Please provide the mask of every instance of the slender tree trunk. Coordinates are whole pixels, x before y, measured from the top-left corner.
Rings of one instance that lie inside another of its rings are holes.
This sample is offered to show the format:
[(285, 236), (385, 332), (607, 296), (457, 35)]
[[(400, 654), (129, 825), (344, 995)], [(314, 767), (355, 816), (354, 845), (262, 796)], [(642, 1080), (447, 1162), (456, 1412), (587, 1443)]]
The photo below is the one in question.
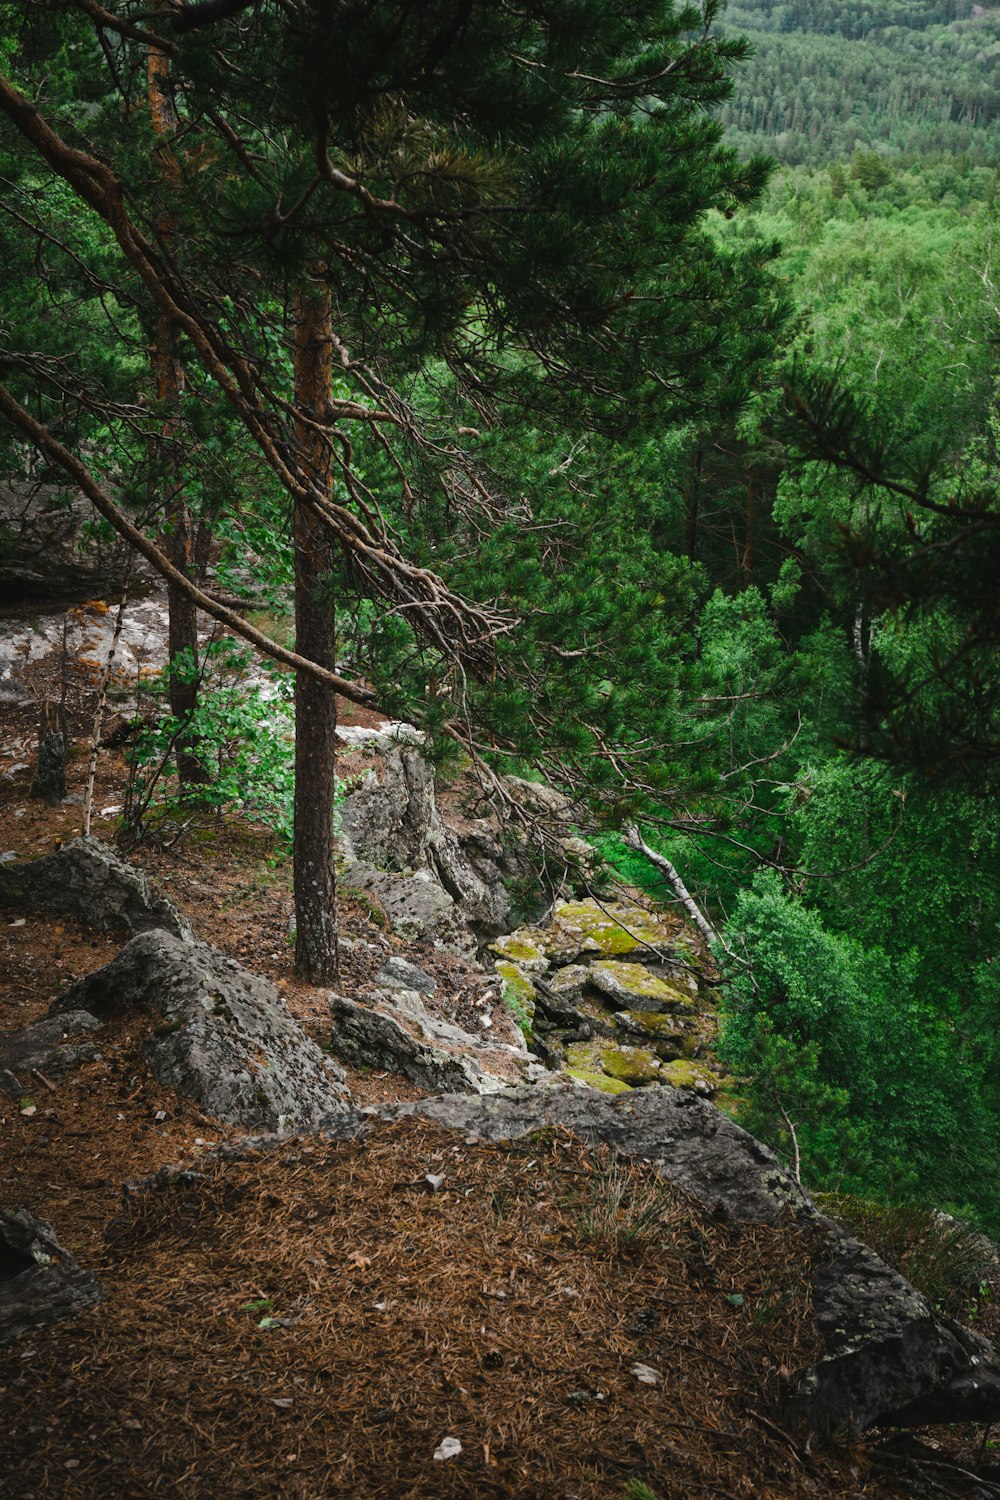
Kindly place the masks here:
[[(329, 982), (338, 970), (333, 814), (335, 786), (336, 697), (333, 688), (300, 671), (295, 676), (296, 723), (293, 877), (296, 921), (296, 971), (311, 983)], [(330, 670), (335, 669), (335, 623), (330, 581), (333, 553), (328, 531), (299, 505), (294, 522), (296, 652)], [(294, 374), (296, 406), (320, 417), (330, 401), (333, 374), (332, 313), (329, 287), (304, 288), (296, 297), (294, 312)], [(328, 440), (300, 421), (296, 434), (301, 458), (319, 488), (328, 493), (333, 482)]]
[[(157, 399), (166, 414), (159, 440), (156, 470), (165, 489), (162, 499), (162, 547), (172, 564), (190, 577), (192, 557), (192, 522), (178, 477), (181, 467), (178, 437), (180, 399), (184, 388), (184, 370), (174, 353), (175, 337), (167, 320), (161, 316), (157, 324), (152, 356)], [(169, 698), (171, 713), (182, 724), (188, 722), (196, 710), (198, 698), (198, 651), (197, 612), (193, 601), (174, 584), (167, 583), (168, 615)], [(162, 178), (167, 185), (178, 178), (177, 164), (169, 144), (178, 124), (169, 85), (170, 62), (166, 54), (151, 46), (147, 55), (148, 100), (153, 130), (159, 142), (158, 154)], [(205, 782), (206, 770), (192, 749), (188, 737), (182, 734), (177, 740), (176, 765), (181, 787)], [(166, 216), (157, 224), (162, 234), (169, 234), (173, 226)], [(181, 673), (174, 669), (179, 657), (187, 668)]]
[(642, 837), (636, 824), (629, 824), (624, 831), (623, 838), (627, 846), (642, 854), (664, 874), (676, 897), (689, 918), (710, 947), (719, 943), (719, 935), (707, 916), (698, 905), (687, 889), (676, 867), (663, 855), (649, 846)]

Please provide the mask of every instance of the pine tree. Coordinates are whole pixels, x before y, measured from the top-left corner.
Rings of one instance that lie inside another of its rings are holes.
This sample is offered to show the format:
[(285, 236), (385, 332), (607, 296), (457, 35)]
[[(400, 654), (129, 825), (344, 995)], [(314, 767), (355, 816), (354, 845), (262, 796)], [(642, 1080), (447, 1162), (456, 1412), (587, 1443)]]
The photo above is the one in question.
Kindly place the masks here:
[[(505, 576), (512, 549), (493, 546), (511, 495), (492, 486), (465, 431), (529, 423), (543, 432), (653, 433), (695, 410), (738, 407), (770, 349), (771, 315), (762, 250), (724, 247), (702, 225), (708, 209), (729, 215), (759, 192), (767, 167), (722, 147), (715, 114), (745, 47), (714, 34), (715, 8), (636, 0), (522, 0), (502, 8), (482, 0), (362, 0), (191, 4), (136, 18), (125, 3), (102, 9), (48, 0), (44, 14), (53, 27), (93, 28), (70, 80), (34, 67), (26, 26), (16, 29), (15, 78), (0, 82), (0, 106), (48, 186), (70, 189), (115, 238), (117, 283), (176, 336), (191, 386), (185, 408), (225, 401), (292, 504), (296, 537), (324, 529), (352, 589), (384, 605), (388, 631), (403, 634), (411, 663), (468, 691), (444, 729), (476, 752), (466, 727), (471, 706), (497, 745), (514, 747), (527, 723), (539, 742), (609, 779), (614, 747), (634, 738), (625, 700), (577, 686), (567, 578), (545, 576), (544, 591), (563, 589), (559, 631), (523, 630), (503, 602), (507, 581), (528, 608), (545, 603)], [(178, 116), (180, 179), (165, 187), (143, 166), (149, 138), (132, 104), (137, 70), (151, 48), (168, 57)], [(292, 379), (287, 356), (290, 313), (318, 276), (329, 298), (331, 345), (340, 373), (323, 411), (301, 399), (313, 378)], [(365, 686), (342, 679), (302, 641), (296, 669), (369, 703)], [(609, 578), (575, 615), (587, 636), (608, 626), (615, 610)], [(448, 387), (446, 408), (412, 399), (413, 379), (433, 365)], [(0, 390), (0, 407), (23, 431), (43, 441), (21, 402)], [(96, 114), (64, 110), (67, 83), (102, 99)], [(462, 554), (467, 591), (464, 597), (448, 582), (447, 560)], [(624, 640), (617, 671), (633, 671), (641, 645)], [(641, 614), (642, 588), (629, 585), (622, 619)], [(543, 679), (558, 721), (530, 703)], [(524, 588), (538, 575), (537, 558), (525, 557)], [(475, 537), (486, 566), (466, 566)], [(667, 775), (663, 767), (638, 777), (652, 786)], [(164, 194), (174, 232), (161, 233)], [(312, 734), (307, 710), (297, 732)], [(76, 382), (88, 372), (71, 359)]]

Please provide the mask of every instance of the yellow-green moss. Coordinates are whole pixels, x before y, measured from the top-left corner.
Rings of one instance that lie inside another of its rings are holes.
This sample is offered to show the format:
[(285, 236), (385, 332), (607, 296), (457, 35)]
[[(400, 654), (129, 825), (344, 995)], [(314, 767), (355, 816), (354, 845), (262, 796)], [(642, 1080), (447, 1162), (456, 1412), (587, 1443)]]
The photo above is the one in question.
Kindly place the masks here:
[(591, 1072), (573, 1068), (565, 1068), (566, 1074), (578, 1081), (607, 1094), (618, 1094), (631, 1091), (631, 1087), (627, 1084), (613, 1078), (602, 1072)]
[[(659, 1040), (666, 1036), (678, 1036), (678, 1022), (672, 1014), (656, 1011), (637, 1011), (620, 1011), (615, 1019), (622, 1030), (630, 1028), (644, 1032), (652, 1039)], [(680, 1043), (683, 1047), (688, 1040), (685, 1036)]]
[(522, 930), (498, 938), (490, 945), (491, 951), (500, 958), (523, 964), (528, 964), (540, 970), (547, 968), (548, 961), (541, 947)]
[(625, 1081), (613, 1077), (605, 1071), (602, 1065), (602, 1044), (591, 1041), (572, 1043), (566, 1050), (565, 1072), (570, 1076), (600, 1091), (611, 1094), (616, 1094), (629, 1091), (630, 1087)]
[(602, 953), (610, 957), (632, 952), (647, 944), (662, 948), (671, 944), (671, 932), (664, 921), (640, 907), (622, 903), (598, 903), (592, 900), (559, 904), (554, 911), (555, 922), (568, 924), (579, 929), (584, 937), (594, 942)]
[(602, 1066), (605, 1072), (612, 1077), (633, 1086), (657, 1082), (662, 1065), (652, 1052), (644, 1048), (625, 1045), (611, 1045), (604, 1048), (601, 1055)]
[(499, 960), (494, 965), (494, 969), (502, 981), (505, 1001), (509, 1004), (512, 1000), (533, 1018), (535, 1009), (536, 991), (528, 975), (515, 963), (505, 960)]
[(566, 1048), (565, 1072), (607, 1092), (615, 1092), (656, 1081), (659, 1073), (658, 1059), (647, 1049), (620, 1045), (597, 1038), (572, 1043)]
[(682, 1059), (663, 1065), (660, 1074), (661, 1080), (673, 1087), (695, 1089), (701, 1092), (715, 1093), (719, 1085), (718, 1076), (704, 1066), (686, 1059)]
[(640, 963), (602, 959), (591, 966), (591, 981), (613, 1000), (627, 1005), (634, 1000), (646, 1011), (680, 1011), (689, 1012), (694, 1009), (694, 1001), (691, 995), (653, 974)]

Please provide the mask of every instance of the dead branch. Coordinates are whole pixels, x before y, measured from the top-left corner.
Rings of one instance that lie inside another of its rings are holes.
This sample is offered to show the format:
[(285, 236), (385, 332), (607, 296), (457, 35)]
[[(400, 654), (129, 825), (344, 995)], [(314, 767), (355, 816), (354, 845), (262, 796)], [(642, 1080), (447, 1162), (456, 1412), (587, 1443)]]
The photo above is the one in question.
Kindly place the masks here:
[(720, 942), (719, 934), (688, 891), (677, 870), (668, 859), (646, 843), (635, 824), (629, 824), (624, 831), (623, 838), (628, 847), (640, 853), (665, 875), (679, 902), (708, 945), (715, 946)]
[(273, 660), (326, 682), (351, 701), (367, 707), (375, 706), (374, 694), (368, 689), (323, 668), (272, 640), (252, 626), (234, 611), (218, 603), (171, 563), (157, 547), (117, 507), (82, 462), (66, 449), (47, 428), (22, 407), (5, 387), (0, 384), (0, 410), (43, 452), (66, 472), (99, 512), (130, 545), (151, 563), (155, 570), (194, 601), (201, 610)]

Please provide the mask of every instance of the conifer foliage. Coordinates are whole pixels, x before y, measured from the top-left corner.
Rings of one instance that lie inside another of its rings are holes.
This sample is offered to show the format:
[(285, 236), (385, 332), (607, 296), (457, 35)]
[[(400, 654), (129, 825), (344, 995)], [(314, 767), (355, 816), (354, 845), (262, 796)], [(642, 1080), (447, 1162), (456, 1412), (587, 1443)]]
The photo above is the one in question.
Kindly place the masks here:
[[(489, 0), (209, 0), (200, 4), (45, 0), (27, 9), (5, 4), (0, 149), (13, 192), (4, 202), (3, 229), (23, 270), (41, 267), (47, 307), (2, 328), (0, 415), (191, 599), (331, 693), (370, 703), (372, 691), (353, 674), (261, 638), (168, 561), (152, 539), (167, 498), (148, 483), (164, 418), (138, 355), (158, 328), (185, 369), (185, 393), (168, 423), (189, 503), (202, 493), (205, 523), (282, 498), (296, 543), (323, 531), (335, 559), (325, 579), (300, 566), (313, 605), (339, 592), (376, 603), (417, 677), (454, 679), (456, 711), (440, 727), (472, 751), (511, 707), (497, 683), (558, 670), (580, 643), (547, 639), (528, 598), (509, 608), (494, 563), (477, 577), (467, 558), (517, 515), (519, 531), (538, 532), (529, 574), (548, 553), (545, 518), (535, 525), (530, 496), (515, 496), (476, 453), (480, 433), (509, 426), (618, 434), (651, 431), (697, 407), (738, 408), (770, 346), (766, 251), (723, 246), (703, 230), (706, 210), (731, 214), (760, 191), (767, 168), (723, 146), (713, 110), (726, 96), (744, 44), (715, 34), (715, 3), (677, 6), (666, 0), (522, 0), (498, 7)], [(590, 698), (591, 722), (544, 732), (601, 764), (629, 734), (610, 685)], [(337, 371), (323, 401), (291, 357), (296, 306), (319, 297), (327, 311), (316, 358)], [(172, 100), (171, 171), (160, 170), (148, 115), (138, 105), (151, 63)], [(328, 974), (330, 946), (312, 920), (303, 946), (312, 978)], [(311, 734), (303, 689), (297, 733)], [(434, 370), (434, 399), (414, 384)]]

